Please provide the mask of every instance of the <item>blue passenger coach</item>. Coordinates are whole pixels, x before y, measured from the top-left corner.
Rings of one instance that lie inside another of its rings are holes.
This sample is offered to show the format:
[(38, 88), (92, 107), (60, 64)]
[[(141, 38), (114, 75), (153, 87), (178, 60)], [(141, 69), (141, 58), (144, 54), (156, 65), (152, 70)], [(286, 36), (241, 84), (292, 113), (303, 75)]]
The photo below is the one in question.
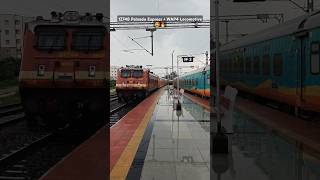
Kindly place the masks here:
[[(200, 95), (200, 96), (209, 97), (210, 97), (210, 67), (208, 66), (201, 68), (187, 73), (180, 76), (179, 79), (179, 87), (189, 92)], [(174, 80), (174, 84), (176, 87), (177, 83), (177, 79)]]
[(320, 64), (319, 60), (320, 54), (320, 11), (305, 15), (259, 32), (247, 36), (241, 39), (229, 43), (221, 47), (221, 80), (223, 85), (231, 85), (244, 92), (250, 93), (286, 104), (299, 109), (320, 112)]

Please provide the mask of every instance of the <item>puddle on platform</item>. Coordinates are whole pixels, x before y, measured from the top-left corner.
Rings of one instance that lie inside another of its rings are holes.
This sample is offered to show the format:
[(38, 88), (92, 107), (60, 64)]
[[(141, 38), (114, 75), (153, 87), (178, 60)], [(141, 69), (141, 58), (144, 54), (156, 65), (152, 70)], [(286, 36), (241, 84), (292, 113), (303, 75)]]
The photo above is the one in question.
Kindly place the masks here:
[[(195, 180), (209, 179), (214, 180), (246, 180), (250, 179), (259, 180), (320, 180), (320, 163), (319, 156), (302, 151), (297, 143), (278, 135), (273, 131), (259, 124), (253, 119), (238, 110), (234, 111), (234, 134), (228, 136), (229, 140), (229, 149), (230, 153), (227, 155), (215, 155), (210, 157), (210, 118), (209, 113), (206, 109), (184, 97), (182, 105), (182, 112), (177, 113), (172, 107), (173, 101), (166, 91), (161, 97), (158, 103), (151, 122), (147, 140), (142, 143), (145, 145), (145, 156), (143, 156), (143, 163), (139, 165), (141, 169), (141, 174), (140, 179), (164, 179), (168, 180), (172, 179)], [(210, 176), (210, 167), (212, 167), (211, 172), (211, 179)], [(212, 118), (212, 122), (217, 122)], [(143, 153), (141, 150), (137, 153)]]
[(249, 179), (270, 180), (320, 180), (320, 160), (316, 157), (320, 157), (320, 155), (312, 154), (302, 151), (301, 146), (296, 142), (279, 135), (274, 131), (265, 127), (247, 115), (237, 110), (234, 112), (234, 119), (233, 123), (234, 127), (234, 134), (229, 136), (230, 153), (226, 156), (216, 155), (212, 156), (213, 170), (211, 176), (211, 180), (245, 180)]

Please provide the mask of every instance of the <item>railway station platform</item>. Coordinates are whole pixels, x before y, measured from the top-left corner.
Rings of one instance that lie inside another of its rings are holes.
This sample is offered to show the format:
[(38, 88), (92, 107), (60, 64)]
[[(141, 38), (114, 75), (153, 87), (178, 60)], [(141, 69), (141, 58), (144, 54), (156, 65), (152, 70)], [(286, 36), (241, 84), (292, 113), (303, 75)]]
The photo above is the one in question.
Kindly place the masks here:
[[(138, 117), (141, 111), (147, 111), (140, 124), (144, 126), (138, 127), (128, 143), (123, 143), (127, 140), (120, 141), (112, 135), (113, 127), (111, 131), (111, 179), (164, 179), (168, 180), (173, 179), (195, 179), (199, 180), (204, 179), (210, 179), (210, 121), (209, 110), (199, 105), (194, 103), (185, 97), (182, 102), (182, 111), (177, 111), (173, 109), (173, 99), (168, 90), (162, 89), (162, 91), (155, 94), (147, 99), (121, 119), (118, 124), (121, 128), (121, 123), (129, 122), (132, 117)], [(125, 146), (119, 158), (120, 146)], [(154, 98), (151, 103), (142, 104), (152, 98)], [(124, 136), (125, 132), (119, 132)], [(125, 140), (127, 137), (123, 137)]]
[[(182, 111), (173, 110), (173, 99), (169, 90), (162, 88), (148, 97), (110, 128), (110, 147), (106, 147), (108, 141), (106, 131), (100, 131), (45, 174), (41, 179), (107, 179), (106, 168), (110, 168), (110, 179), (127, 179), (131, 180), (142, 179), (186, 179), (199, 180), (203, 179), (240, 180), (252, 179), (273, 180), (277, 179), (290, 180), (294, 179), (305, 180), (320, 180), (320, 128), (319, 123), (305, 121), (271, 108), (237, 97), (233, 117), (234, 134), (228, 134), (229, 153), (226, 155), (210, 154), (210, 121), (212, 127), (218, 122), (214, 118), (210, 120), (210, 108), (208, 100), (185, 93), (182, 101)], [(105, 147), (110, 149), (110, 165), (103, 164), (107, 154), (102, 152)]]
[[(228, 134), (228, 143), (229, 153), (226, 155), (213, 154), (211, 159), (212, 167), (211, 179), (232, 180), (252, 179), (271, 180), (279, 179), (286, 180), (298, 179), (305, 180), (320, 180), (320, 122), (312, 122), (300, 119), (288, 114), (261, 104), (258, 104), (243, 98), (237, 97), (233, 114), (233, 120), (232, 124), (234, 131), (232, 134)], [(212, 118), (213, 127), (217, 122), (217, 118)]]

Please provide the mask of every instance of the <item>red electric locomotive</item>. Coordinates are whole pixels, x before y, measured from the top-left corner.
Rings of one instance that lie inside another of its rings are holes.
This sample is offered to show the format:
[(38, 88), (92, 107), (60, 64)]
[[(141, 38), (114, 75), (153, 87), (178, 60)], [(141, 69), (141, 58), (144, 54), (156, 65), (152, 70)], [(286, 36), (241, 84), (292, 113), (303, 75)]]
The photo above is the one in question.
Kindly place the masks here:
[[(95, 15), (88, 13), (81, 15), (77, 12), (73, 11), (68, 11), (63, 14), (54, 12), (51, 13), (53, 19), (45, 20), (40, 16), (34, 21), (27, 24), (24, 36), (23, 54), (19, 79), (21, 98), (27, 118), (32, 124), (40, 122), (52, 125), (64, 125), (74, 119), (85, 119), (91, 121), (85, 123), (93, 123), (93, 121), (105, 121), (106, 117), (108, 89), (107, 86), (107, 76), (109, 69), (107, 61), (109, 60), (109, 34), (103, 21), (103, 15), (99, 13)], [(87, 118), (78, 118), (80, 117), (89, 117)]]
[(116, 90), (118, 97), (119, 101), (127, 101), (132, 98), (135, 97), (139, 98), (143, 98), (149, 95), (150, 93), (158, 88), (158, 80), (159, 78), (148, 69), (142, 68), (142, 66), (127, 66), (119, 69), (118, 70), (116, 84)]

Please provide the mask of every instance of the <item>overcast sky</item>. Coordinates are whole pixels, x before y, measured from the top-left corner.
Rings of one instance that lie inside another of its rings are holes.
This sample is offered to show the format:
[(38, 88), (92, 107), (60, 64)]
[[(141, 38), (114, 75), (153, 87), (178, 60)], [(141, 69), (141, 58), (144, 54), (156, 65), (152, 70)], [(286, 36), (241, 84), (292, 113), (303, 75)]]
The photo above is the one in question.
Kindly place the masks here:
[[(171, 65), (171, 52), (175, 49), (175, 55), (184, 54), (199, 54), (209, 50), (209, 29), (180, 29), (176, 30), (159, 30), (154, 33), (154, 57), (144, 51), (133, 51), (133, 53), (125, 52), (122, 50), (135, 49), (140, 48), (127, 37), (136, 37), (149, 36), (150, 33), (144, 30), (122, 31), (111, 32), (110, 38), (111, 44), (111, 50), (110, 64), (113, 65), (123, 66), (128, 64), (143, 65), (153, 65), (153, 67), (161, 67)], [(210, 13), (210, 0), (110, 0), (111, 10), (111, 21), (116, 21), (117, 15), (203, 15), (205, 19), (209, 19)], [(101, 12), (108, 14), (107, 0), (92, 0), (88, 1), (80, 0), (29, 0), (25, 1), (19, 0), (1, 0), (0, 13), (13, 13), (28, 16), (35, 16), (40, 15), (44, 16), (49, 15), (51, 11), (77, 10), (83, 12)], [(276, 13), (284, 13), (285, 21), (304, 14), (303, 12), (288, 1), (277, 1), (254, 3), (233, 3), (232, 0), (220, 0), (220, 15), (239, 14)], [(271, 20), (267, 23), (263, 23), (258, 20), (252, 20), (248, 21), (233, 21), (229, 23), (229, 33), (234, 34), (251, 33), (277, 24), (277, 21)], [(151, 46), (150, 38), (146, 39), (140, 39), (139, 43), (143, 45), (146, 49), (150, 50)], [(196, 56), (197, 65), (202, 66), (205, 61), (205, 55)], [(222, 43), (224, 40), (225, 28), (225, 24), (221, 22), (221, 31)], [(320, 0), (315, 0), (315, 8), (319, 10), (320, 4)], [(294, 0), (301, 5), (305, 6), (305, 0)], [(155, 72), (164, 74), (165, 70), (154, 70)], [(214, 14), (213, 7), (210, 15)], [(187, 66), (193, 64), (183, 64)], [(189, 72), (189, 69), (184, 70)]]
[[(127, 37), (139, 37), (151, 35), (144, 30), (130, 31), (117, 31), (111, 33), (111, 65), (115, 65), (138, 64), (145, 65), (149, 64), (155, 67), (171, 65), (171, 52), (175, 49), (175, 55), (184, 54), (196, 54), (203, 53), (209, 49), (209, 29), (181, 29), (177, 30), (159, 30), (154, 33), (154, 51), (155, 55), (153, 57), (144, 51), (134, 51), (134, 53), (123, 52), (126, 49), (135, 49), (140, 48)], [(205, 19), (209, 19), (210, 13), (210, 0), (137, 0), (133, 1), (129, 0), (111, 0), (111, 17), (112, 21), (116, 21), (117, 15), (166, 15), (170, 14), (185, 15), (203, 15)], [(234, 3), (230, 0), (220, 0), (220, 15), (224, 15), (237, 14), (241, 15), (246, 14), (273, 13), (283, 13), (285, 21), (304, 14), (304, 12), (289, 1), (277, 1), (254, 3)], [(259, 20), (239, 21), (233, 21), (229, 23), (229, 33), (237, 35), (246, 33), (249, 34), (277, 24), (279, 22), (271, 18), (267, 23), (263, 23)], [(144, 47), (150, 50), (150, 39), (138, 40)], [(225, 42), (225, 23), (221, 23), (221, 41)], [(194, 64), (202, 66), (205, 61), (205, 55), (200, 56), (196, 56), (197, 60), (203, 62)], [(306, 0), (294, 0), (303, 7)], [(315, 0), (315, 8), (318, 9), (320, 5), (320, 2)], [(214, 13), (214, 7), (211, 10), (211, 17)], [(230, 39), (237, 38), (231, 35)], [(190, 69), (186, 69), (183, 71), (190, 71)], [(160, 70), (153, 70), (159, 73)], [(162, 69), (160, 73), (165, 73)], [(186, 63), (183, 65), (192, 65)], [(175, 62), (176, 65), (176, 58), (174, 58)]]
[[(278, 14), (283, 13), (285, 21), (303, 15), (304, 13), (303, 11), (287, 0), (275, 0), (263, 2), (247, 3), (234, 3), (230, 0), (225, 0), (220, 3), (220, 15), (241, 14), (253, 14), (273, 13)], [(249, 34), (266, 28), (278, 24), (277, 20), (269, 20), (268, 23), (263, 23), (259, 20), (249, 20), (245, 21), (233, 21), (228, 24), (230, 25), (229, 32), (231, 34), (238, 34), (247, 33)], [(306, 6), (305, 5), (306, 0), (293, 0), (302, 6)], [(320, 0), (314, 0), (315, 9), (319, 9), (320, 5)], [(225, 34), (225, 23), (221, 23), (221, 34)], [(214, 15), (214, 8), (212, 8), (211, 16)], [(222, 36), (223, 40), (225, 39), (225, 36)]]
[(50, 15), (50, 11), (59, 11), (61, 12), (69, 10), (76, 10), (82, 12), (101, 12), (105, 14), (111, 9), (107, 7), (107, 0), (88, 0), (90, 1), (84, 0), (0, 0), (0, 13), (13, 13), (28, 16), (35, 16), (39, 15), (46, 16)]
[[(209, 29), (188, 29), (166, 30), (157, 30), (154, 34), (154, 56), (152, 56), (145, 51), (133, 51), (133, 53), (125, 52), (122, 50), (129, 49), (140, 49), (140, 47), (127, 37), (137, 37), (150, 36), (150, 32), (144, 30), (122, 31), (111, 32), (111, 65), (116, 65), (120, 66), (133, 64), (136, 65), (150, 65), (154, 68), (167, 66), (171, 66), (171, 54), (174, 49), (175, 55), (188, 54), (200, 54), (195, 56), (196, 63), (188, 63), (180, 64), (186, 66), (195, 65), (204, 66), (205, 60), (205, 55), (200, 53), (205, 53), (205, 51), (209, 51), (209, 40), (210, 34)], [(137, 0), (133, 1), (129, 0), (111, 0), (111, 17), (112, 21), (116, 21), (117, 15), (203, 15), (205, 19), (209, 19), (210, 11), (209, 0)], [(147, 49), (151, 51), (151, 39), (149, 38), (136, 40)], [(157, 74), (164, 75), (165, 71), (164, 69), (153, 69)], [(174, 57), (174, 65), (176, 65), (176, 57)], [(191, 69), (183, 69), (186, 71)]]

